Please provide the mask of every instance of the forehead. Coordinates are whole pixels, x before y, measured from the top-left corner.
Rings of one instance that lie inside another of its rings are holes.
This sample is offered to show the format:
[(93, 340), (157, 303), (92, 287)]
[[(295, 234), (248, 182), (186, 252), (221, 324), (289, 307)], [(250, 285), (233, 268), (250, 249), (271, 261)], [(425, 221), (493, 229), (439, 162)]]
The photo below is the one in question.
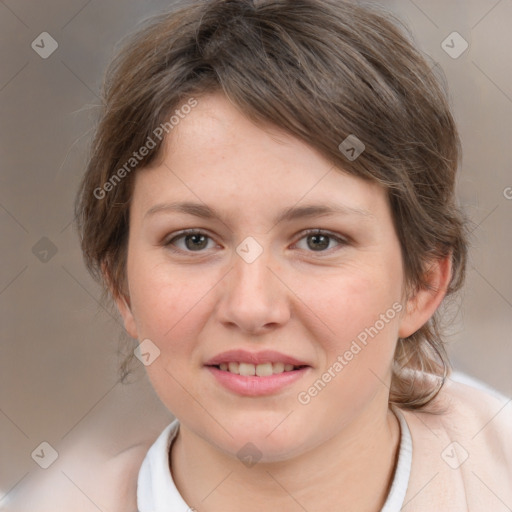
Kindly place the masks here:
[[(184, 156), (188, 158), (193, 157), (196, 162), (204, 163), (204, 167), (211, 167), (231, 159), (236, 159), (241, 161), (252, 160), (257, 155), (259, 161), (270, 161), (274, 164), (282, 162), (282, 167), (301, 160), (306, 165), (317, 164), (321, 157), (318, 152), (304, 142), (269, 124), (256, 124), (251, 120), (222, 94), (217, 92), (200, 97), (196, 107), (177, 124), (166, 139), (165, 148), (175, 162)], [(242, 166), (234, 166), (235, 171)]]
[(377, 185), (351, 175), (339, 168), (335, 167), (316, 150), (305, 142), (272, 126), (256, 125), (241, 112), (222, 94), (212, 94), (200, 98), (197, 105), (174, 127), (164, 142), (162, 156), (154, 167), (137, 172), (134, 203), (141, 203), (146, 210), (164, 202), (190, 201), (214, 204), (228, 211), (232, 207), (237, 206), (229, 213), (241, 213), (242, 206), (247, 212), (262, 206), (269, 210), (274, 206), (309, 204), (337, 203), (349, 209), (375, 213), (386, 201), (384, 191)]

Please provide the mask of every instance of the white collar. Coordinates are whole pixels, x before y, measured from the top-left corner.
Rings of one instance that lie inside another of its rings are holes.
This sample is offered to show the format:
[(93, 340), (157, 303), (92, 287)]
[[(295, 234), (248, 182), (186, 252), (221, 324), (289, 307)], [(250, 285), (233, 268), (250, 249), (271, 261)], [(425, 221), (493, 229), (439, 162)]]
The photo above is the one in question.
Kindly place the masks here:
[(391, 487), (385, 503), (380, 512), (398, 512), (402, 509), (409, 482), (412, 463), (412, 437), (407, 423), (403, 415), (398, 407), (392, 406), (391, 408), (399, 420), (400, 426), (400, 443), (397, 463)]
[(172, 478), (169, 466), (169, 449), (178, 432), (179, 426), (179, 422), (176, 418), (171, 424), (166, 427), (151, 447), (147, 453), (140, 469), (138, 477), (137, 494), (137, 500), (138, 512), (160, 512), (164, 511), (183, 512), (190, 512), (190, 508), (185, 502), (176, 487)]
[[(193, 510), (185, 502), (176, 487), (169, 468), (169, 449), (179, 430), (179, 422), (176, 418), (171, 424), (166, 427), (151, 447), (146, 455), (139, 472), (137, 491), (138, 512), (189, 512)], [(383, 507), (380, 512), (399, 512), (403, 505), (411, 471), (412, 457), (412, 438), (405, 418), (397, 407), (392, 408), (400, 423), (400, 444), (397, 464), (389, 494)]]

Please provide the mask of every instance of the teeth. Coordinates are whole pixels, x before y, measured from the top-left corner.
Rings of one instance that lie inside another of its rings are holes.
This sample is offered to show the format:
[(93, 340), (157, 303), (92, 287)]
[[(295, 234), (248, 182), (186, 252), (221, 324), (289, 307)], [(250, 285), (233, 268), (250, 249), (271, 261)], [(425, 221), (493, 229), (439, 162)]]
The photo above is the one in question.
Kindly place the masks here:
[(294, 370), (294, 365), (290, 364), (285, 364), (281, 362), (275, 363), (268, 362), (256, 365), (251, 363), (237, 362), (230, 362), (228, 363), (221, 363), (219, 366), (220, 370), (245, 376), (254, 376), (256, 375), (260, 377), (270, 376), (274, 374), (278, 374)]
[[(246, 363), (239, 363), (239, 371), (238, 373), (243, 376), (254, 376), (256, 373), (256, 368), (254, 364)], [(230, 365), (230, 371), (232, 371), (231, 368), (231, 362)]]
[(257, 375), (261, 377), (273, 375), (273, 370), (272, 363), (266, 363), (262, 364), (258, 364), (255, 370)]
[(284, 367), (285, 367), (284, 363), (273, 363), (272, 365), (272, 369), (274, 374), (281, 373), (284, 371)]

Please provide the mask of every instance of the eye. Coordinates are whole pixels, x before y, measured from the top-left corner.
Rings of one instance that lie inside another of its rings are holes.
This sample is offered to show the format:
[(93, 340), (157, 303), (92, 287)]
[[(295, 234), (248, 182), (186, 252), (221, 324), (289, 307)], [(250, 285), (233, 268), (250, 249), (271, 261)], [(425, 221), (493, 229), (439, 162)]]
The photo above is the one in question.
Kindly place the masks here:
[[(192, 229), (188, 229), (180, 232), (168, 240), (164, 242), (164, 245), (174, 252), (183, 253), (200, 252), (205, 249), (212, 248), (215, 244), (210, 236), (206, 232)], [(306, 240), (306, 248), (300, 249), (316, 252), (326, 252), (333, 241), (339, 246), (344, 246), (348, 244), (347, 240), (330, 232), (319, 229), (312, 229), (304, 232), (303, 235), (294, 246), (298, 246), (300, 241)], [(213, 246), (208, 247), (208, 241), (212, 242)], [(181, 247), (178, 242), (182, 242)]]
[(300, 240), (306, 240), (307, 248), (315, 252), (326, 252), (326, 249), (329, 248), (331, 242), (334, 241), (339, 245), (343, 246), (348, 244), (348, 241), (341, 237), (329, 232), (318, 229), (313, 229), (311, 230), (307, 230), (304, 235)]
[[(172, 251), (179, 252), (199, 252), (203, 249), (208, 248), (208, 240), (212, 240), (210, 236), (201, 231), (189, 229), (191, 230), (184, 230), (172, 238), (165, 242), (165, 246), (169, 247)], [(184, 246), (175, 249), (176, 243), (179, 240), (183, 240)]]

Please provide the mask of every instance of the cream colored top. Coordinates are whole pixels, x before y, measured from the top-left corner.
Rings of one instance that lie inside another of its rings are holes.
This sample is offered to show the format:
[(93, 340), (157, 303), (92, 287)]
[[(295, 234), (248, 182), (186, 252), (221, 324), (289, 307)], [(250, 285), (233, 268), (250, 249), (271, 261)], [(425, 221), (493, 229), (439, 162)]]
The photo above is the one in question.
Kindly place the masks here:
[[(189, 512), (194, 509), (186, 503), (176, 487), (169, 468), (169, 453), (179, 430), (179, 421), (176, 419), (166, 427), (147, 453), (140, 470), (138, 478), (137, 497), (138, 512)], [(397, 463), (392, 484), (385, 503), (380, 512), (399, 512), (403, 505), (408, 485), (411, 467), (412, 455), (412, 445), (410, 432), (406, 422), (400, 410), (393, 409), (400, 423), (400, 445)]]
[[(401, 425), (401, 436), (399, 457), (390, 492), (381, 512), (429, 512), (436, 511), (465, 512), (512, 512), (512, 402), (491, 389), (473, 387), (471, 379), (466, 379), (467, 383), (448, 380), (440, 394), (434, 402), (439, 413), (396, 411)], [(140, 512), (162, 512), (167, 511), (186, 512), (191, 511), (175, 486), (168, 465), (168, 454), (179, 428), (179, 423), (176, 419), (164, 431), (153, 445), (146, 456), (138, 476), (138, 506)]]
[[(404, 497), (397, 491), (392, 501), (387, 501), (394, 507), (382, 511), (400, 510), (406, 512), (512, 512), (512, 401), (492, 390), (475, 387), (469, 378), (460, 383), (449, 379), (434, 402), (435, 407), (444, 411), (438, 414), (402, 410), (401, 414), (409, 429), (412, 442), (412, 457), (409, 477)], [(55, 445), (59, 453), (59, 460), (47, 470), (36, 468), (0, 502), (0, 510), (11, 512), (85, 512), (101, 510), (105, 512), (135, 512), (137, 508), (137, 492), (142, 493), (141, 486), (145, 486), (143, 461), (151, 458), (149, 452), (159, 434), (148, 439), (148, 432), (141, 430), (122, 442), (130, 448), (109, 455), (98, 445), (90, 426), (72, 445)], [(178, 494), (167, 470), (156, 474), (164, 478), (162, 485), (156, 485), (156, 492), (173, 491), (174, 500)], [(407, 478), (398, 474), (400, 467), (408, 467), (400, 461), (394, 476), (398, 488), (402, 488)], [(170, 512), (185, 510), (168, 506), (165, 510)], [(101, 437), (109, 436), (102, 424)], [(403, 425), (401, 431), (401, 448), (404, 444)]]

